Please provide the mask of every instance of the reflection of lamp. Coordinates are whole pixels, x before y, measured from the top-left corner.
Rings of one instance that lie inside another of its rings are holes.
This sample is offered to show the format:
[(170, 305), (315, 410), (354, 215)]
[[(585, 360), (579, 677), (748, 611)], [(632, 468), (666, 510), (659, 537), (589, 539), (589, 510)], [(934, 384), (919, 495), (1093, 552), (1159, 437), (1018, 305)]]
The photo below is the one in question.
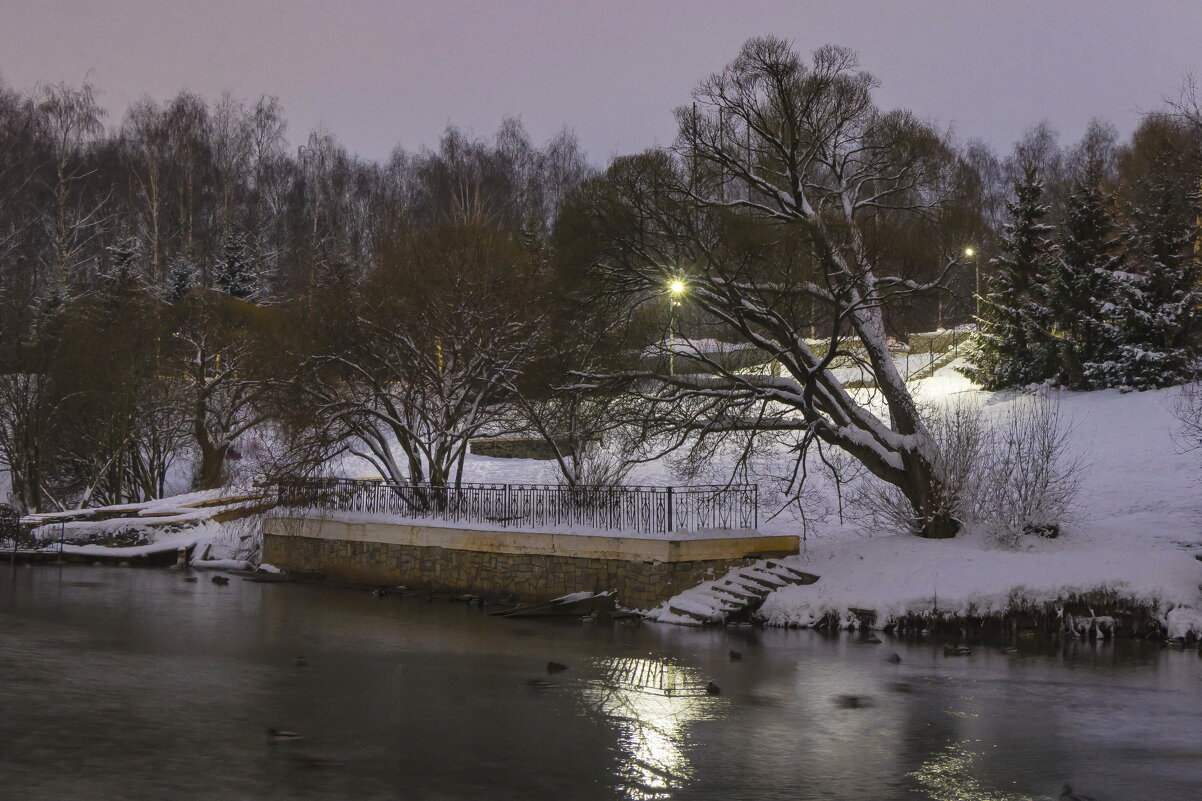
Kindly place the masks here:
[(1002, 790), (990, 790), (977, 776), (978, 771), (974, 769), (974, 764), (982, 754), (970, 750), (970, 741), (949, 744), (942, 751), (930, 756), (918, 769), (906, 775), (916, 780), (930, 798), (945, 799), (979, 799), (983, 801), (1027, 801), (1028, 796), (1012, 794)]
[(684, 730), (686, 724), (708, 717), (721, 699), (707, 695), (705, 682), (691, 669), (656, 659), (627, 658), (608, 660), (605, 665), (605, 678), (591, 686), (585, 696), (588, 704), (616, 724), (621, 734), (620, 743), (626, 759), (619, 769), (624, 779), (621, 787), (630, 801), (649, 801), (669, 798), (691, 774), (684, 750)]

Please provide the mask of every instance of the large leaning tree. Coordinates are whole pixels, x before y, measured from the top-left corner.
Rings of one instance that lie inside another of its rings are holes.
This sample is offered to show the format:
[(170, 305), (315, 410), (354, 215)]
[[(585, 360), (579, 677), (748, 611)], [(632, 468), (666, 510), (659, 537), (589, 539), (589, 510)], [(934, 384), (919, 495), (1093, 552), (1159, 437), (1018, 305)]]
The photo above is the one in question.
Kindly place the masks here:
[[(759, 38), (747, 42), (734, 62), (698, 85), (693, 104), (676, 110), (680, 133), (674, 148), (617, 160), (605, 175), (587, 185), (578, 204), (561, 223), (589, 241), (594, 267), (636, 302), (665, 305), (665, 286), (684, 284), (683, 306), (713, 322), (715, 337), (754, 351), (778, 369), (747, 370), (747, 358), (732, 360), (686, 344), (656, 369), (616, 374), (647, 402), (648, 420), (658, 421), (662, 435), (695, 443), (764, 432), (793, 432), (798, 470), (804, 470), (806, 450), (816, 442), (847, 451), (909, 504), (908, 527), (921, 536), (947, 539), (958, 532), (953, 483), (944, 480), (938, 446), (889, 350), (890, 314), (903, 314), (920, 293), (940, 291), (965, 241), (952, 233), (965, 225), (966, 168), (943, 134), (904, 111), (884, 112), (873, 103), (874, 77), (860, 70), (851, 51), (830, 45), (817, 50), (807, 64), (783, 39)], [(839, 365), (857, 364), (872, 375), (877, 391), (852, 390), (841, 379)]]

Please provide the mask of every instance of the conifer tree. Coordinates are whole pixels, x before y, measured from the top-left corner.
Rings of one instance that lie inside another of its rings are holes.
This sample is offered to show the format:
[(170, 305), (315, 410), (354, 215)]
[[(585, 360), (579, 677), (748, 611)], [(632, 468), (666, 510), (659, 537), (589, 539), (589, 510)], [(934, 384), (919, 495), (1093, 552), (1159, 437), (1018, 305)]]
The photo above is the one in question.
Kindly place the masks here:
[(167, 296), (169, 301), (176, 302), (183, 298), (191, 289), (197, 285), (197, 278), (195, 266), (187, 256), (179, 256), (171, 261), (168, 277)]
[(974, 366), (964, 372), (989, 390), (1043, 381), (1052, 376), (1056, 368), (1054, 341), (1048, 333), (1050, 326), (1046, 280), (1050, 245), (1047, 238), (1053, 228), (1042, 221), (1049, 210), (1042, 200), (1043, 189), (1035, 167), (1031, 164), (1014, 184), (1014, 197), (1006, 202), (1009, 220), (1005, 225), (1001, 256), (991, 261), (995, 270), (979, 321), (980, 331), (972, 361)]
[(137, 241), (131, 238), (123, 240), (116, 245), (106, 248), (109, 257), (107, 266), (101, 273), (101, 278), (106, 291), (118, 294), (130, 291), (139, 283), (141, 277), (138, 273), (137, 256)]
[(214, 284), (219, 291), (243, 300), (253, 300), (257, 294), (257, 277), (252, 267), (244, 234), (230, 230), (223, 238), (221, 258), (218, 260), (214, 274)]
[(1177, 191), (1163, 170), (1141, 180), (1138, 190), (1139, 200), (1132, 206), (1130, 230), (1127, 236), (1131, 265), (1130, 272), (1121, 273), (1119, 285), (1120, 313), (1123, 335), (1112, 383), (1139, 388), (1168, 386), (1189, 381), (1194, 373), (1194, 355), (1191, 344), (1198, 327), (1202, 296), (1199, 281), (1202, 265), (1193, 253), (1194, 226), (1190, 207), (1177, 201)]
[(1120, 238), (1116, 233), (1111, 209), (1112, 200), (1103, 188), (1101, 166), (1091, 160), (1085, 165), (1079, 178), (1074, 182), (1067, 198), (1060, 240), (1055, 250), (1049, 285), (1050, 308), (1059, 364), (1057, 382), (1074, 389), (1089, 389), (1115, 385), (1113, 373), (1122, 336), (1118, 323), (1118, 273), (1124, 267)]

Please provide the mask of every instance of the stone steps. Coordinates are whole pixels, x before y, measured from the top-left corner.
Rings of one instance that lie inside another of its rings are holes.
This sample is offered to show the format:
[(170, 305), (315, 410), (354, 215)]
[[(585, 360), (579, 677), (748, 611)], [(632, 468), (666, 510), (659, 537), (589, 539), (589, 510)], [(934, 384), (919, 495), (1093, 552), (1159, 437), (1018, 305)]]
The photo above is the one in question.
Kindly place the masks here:
[(703, 583), (680, 593), (668, 601), (661, 609), (669, 613), (663, 620), (683, 625), (711, 625), (721, 623), (733, 616), (755, 610), (772, 591), (788, 586), (799, 586), (811, 584), (819, 580), (818, 576), (801, 570), (777, 559), (769, 559), (732, 570), (723, 578)]

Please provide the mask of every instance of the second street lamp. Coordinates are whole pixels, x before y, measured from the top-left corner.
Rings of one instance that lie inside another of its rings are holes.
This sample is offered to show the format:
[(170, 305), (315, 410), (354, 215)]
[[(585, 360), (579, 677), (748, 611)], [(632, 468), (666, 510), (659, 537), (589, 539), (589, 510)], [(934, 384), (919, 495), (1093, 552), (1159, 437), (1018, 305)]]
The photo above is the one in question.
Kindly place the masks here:
[(971, 246), (967, 246), (964, 250), (965, 257), (971, 260), (974, 266), (974, 292), (975, 314), (976, 319), (980, 317), (980, 269), (979, 260), (975, 248)]

